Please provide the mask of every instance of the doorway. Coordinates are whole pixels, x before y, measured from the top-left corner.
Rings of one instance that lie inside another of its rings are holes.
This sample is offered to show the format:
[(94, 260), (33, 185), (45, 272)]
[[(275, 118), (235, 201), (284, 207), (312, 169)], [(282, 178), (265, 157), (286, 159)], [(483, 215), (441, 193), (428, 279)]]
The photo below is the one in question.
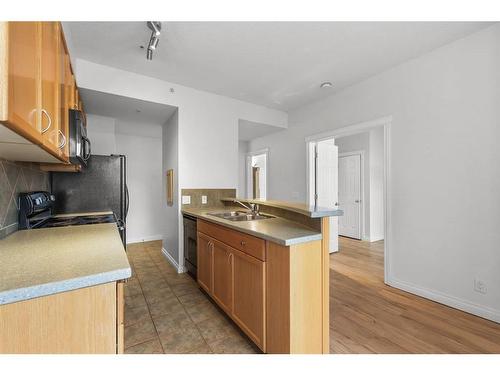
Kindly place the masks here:
[(268, 149), (247, 153), (246, 163), (247, 191), (247, 198), (252, 199), (260, 199), (264, 200), (267, 199), (268, 165)]
[[(391, 116), (311, 136), (306, 138), (307, 172), (307, 201), (308, 205), (314, 205), (321, 201), (322, 191), (318, 182), (333, 172), (327, 172), (321, 165), (321, 155), (318, 162), (316, 152), (316, 146), (324, 141), (333, 141), (337, 147), (338, 155), (337, 161), (333, 164), (337, 169), (337, 191), (334, 187), (330, 193), (337, 194), (337, 200), (332, 203), (337, 207), (348, 212), (346, 219), (341, 223), (337, 220), (336, 225), (331, 225), (330, 232), (330, 238), (335, 237), (337, 241), (337, 247), (330, 246), (330, 252), (339, 252), (339, 234), (350, 237), (355, 241), (363, 240), (369, 242), (381, 241), (377, 243), (383, 248), (384, 280), (388, 280), (390, 260), (389, 251), (389, 218), (390, 208), (389, 148)], [(369, 149), (377, 152), (378, 157), (374, 159), (373, 165), (369, 165), (370, 150), (357, 147), (352, 144), (350, 149), (340, 146), (341, 141), (347, 141), (351, 136), (374, 133), (373, 140), (377, 140), (375, 146)], [(370, 216), (367, 212), (371, 204), (377, 214)], [(372, 191), (367, 194), (368, 184), (373, 181)], [(340, 241), (340, 252), (343, 245), (346, 241)], [(343, 225), (339, 233), (339, 224)]]

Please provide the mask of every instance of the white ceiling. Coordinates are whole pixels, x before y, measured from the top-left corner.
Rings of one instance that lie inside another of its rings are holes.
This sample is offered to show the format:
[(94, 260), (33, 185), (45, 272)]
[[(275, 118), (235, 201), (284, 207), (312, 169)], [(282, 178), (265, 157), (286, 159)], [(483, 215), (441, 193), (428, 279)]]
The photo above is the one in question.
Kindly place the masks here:
[[(207, 91), (278, 109), (289, 110), (321, 98), (403, 62), (485, 27), (491, 24), (476, 22), (251, 22), (164, 22), (159, 45), (152, 61), (147, 61), (145, 51), (139, 47), (148, 43), (150, 32), (145, 22), (68, 22), (65, 26), (69, 27), (73, 55), (80, 58)], [(319, 84), (324, 81), (332, 81), (334, 88), (319, 90)]]
[(150, 124), (163, 125), (166, 121), (177, 109), (177, 107), (139, 100), (134, 98), (120, 96), (82, 88), (79, 90), (85, 105), (85, 110), (87, 113), (114, 118), (120, 120), (137, 123), (137, 127), (143, 124)]

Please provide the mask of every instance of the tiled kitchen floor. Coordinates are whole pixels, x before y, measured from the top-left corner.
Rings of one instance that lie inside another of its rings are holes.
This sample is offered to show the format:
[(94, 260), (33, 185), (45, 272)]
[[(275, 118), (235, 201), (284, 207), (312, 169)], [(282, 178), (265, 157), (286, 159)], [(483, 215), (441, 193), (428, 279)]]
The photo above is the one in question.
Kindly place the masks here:
[(127, 254), (133, 270), (133, 276), (125, 285), (125, 354), (160, 353), (260, 353), (259, 349), (232, 323), (198, 287), (195, 281), (186, 274), (178, 274), (161, 252), (161, 240), (127, 245)]

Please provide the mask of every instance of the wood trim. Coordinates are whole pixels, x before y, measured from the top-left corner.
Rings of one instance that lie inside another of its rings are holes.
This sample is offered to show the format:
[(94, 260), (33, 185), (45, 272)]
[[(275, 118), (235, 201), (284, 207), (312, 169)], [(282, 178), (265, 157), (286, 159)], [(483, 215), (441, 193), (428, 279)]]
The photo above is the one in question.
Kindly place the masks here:
[(117, 308), (116, 306), (117, 314), (117, 328), (116, 339), (117, 337), (116, 350), (117, 354), (124, 354), (124, 311), (125, 307), (124, 292), (124, 281), (120, 281), (116, 283), (116, 294)]
[(50, 354), (64, 353), (115, 354), (117, 350), (117, 310), (116, 281), (91, 287), (65, 292), (0, 306), (0, 353), (23, 354), (39, 353)]
[(43, 171), (50, 172), (80, 172), (82, 168), (82, 166), (78, 164), (69, 164), (49, 163), (41, 163), (39, 168)]
[(0, 22), (0, 121), (8, 121), (8, 108), (9, 88), (8, 84), (9, 80), (8, 75), (8, 62), (9, 41), (8, 26), (8, 22)]
[(330, 299), (329, 298), (330, 290), (329, 292), (330, 280), (329, 272), (330, 268), (329, 261), (330, 260), (329, 253), (330, 222), (329, 217), (328, 216), (321, 219), (322, 224), (321, 259), (321, 266), (322, 272), (321, 276), (322, 288), (322, 350), (323, 354), (329, 354), (329, 322), (330, 318), (329, 303)]
[(166, 173), (166, 178), (167, 184), (166, 188), (167, 192), (167, 205), (169, 206), (173, 206), (174, 202), (174, 173), (173, 169), (169, 169)]

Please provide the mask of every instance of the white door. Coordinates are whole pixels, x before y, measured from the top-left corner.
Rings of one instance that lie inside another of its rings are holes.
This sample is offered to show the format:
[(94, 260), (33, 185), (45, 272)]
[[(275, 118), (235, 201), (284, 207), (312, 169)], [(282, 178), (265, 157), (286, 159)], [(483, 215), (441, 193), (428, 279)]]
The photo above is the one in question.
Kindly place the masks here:
[[(334, 139), (327, 140), (318, 142), (316, 146), (317, 155), (316, 164), (316, 191), (317, 197), (316, 201), (318, 207), (331, 208), (337, 208), (338, 194), (338, 148), (334, 143)], [(330, 252), (338, 251), (338, 222), (337, 217), (330, 217), (330, 241), (329, 248)]]
[(344, 156), (338, 158), (338, 190), (339, 208), (344, 212), (343, 216), (339, 217), (339, 235), (361, 239), (361, 163), (361, 155), (356, 155)]

